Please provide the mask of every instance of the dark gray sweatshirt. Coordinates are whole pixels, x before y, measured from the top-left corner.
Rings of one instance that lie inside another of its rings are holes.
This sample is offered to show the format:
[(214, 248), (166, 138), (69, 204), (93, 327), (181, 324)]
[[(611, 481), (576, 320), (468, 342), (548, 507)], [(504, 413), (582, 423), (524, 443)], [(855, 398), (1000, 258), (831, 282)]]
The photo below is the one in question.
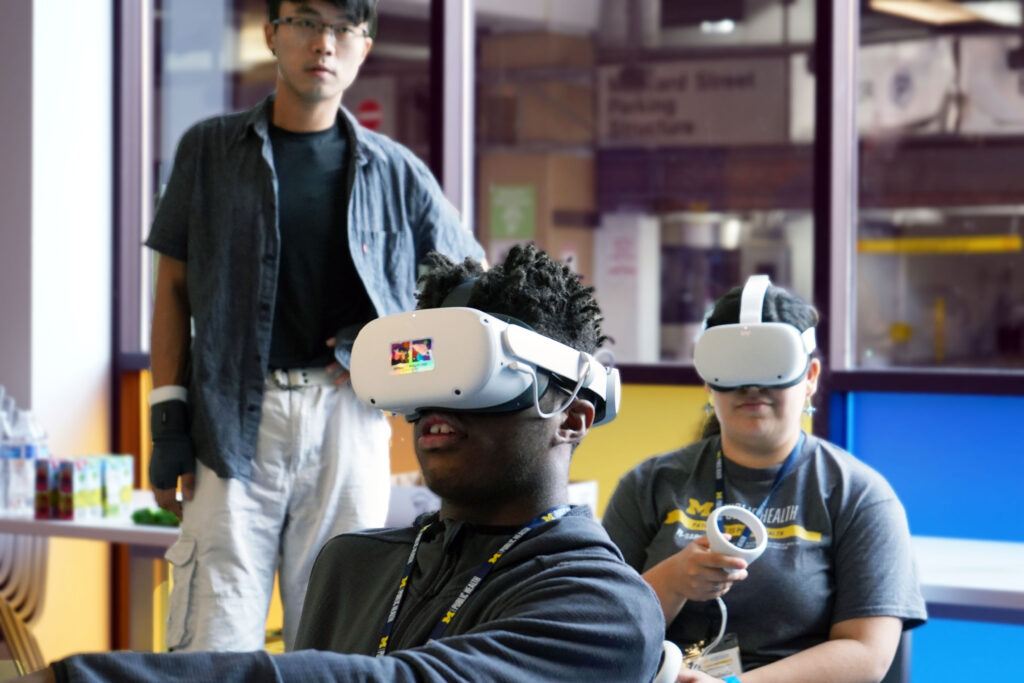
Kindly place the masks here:
[(664, 633), (663, 614), (654, 592), (622, 559), (618, 551), (586, 508), (574, 508), (567, 516), (534, 529), (505, 554), (459, 610), (440, 639), (428, 642), (429, 634), (478, 569), (518, 528), (477, 528), (461, 522), (434, 521), (421, 544), (384, 658), (374, 657), (418, 527), (353, 533), (333, 538), (321, 552), (313, 569), (294, 652), (273, 657), (264, 652), (245, 653), (115, 654), (73, 656), (55, 665), (59, 680), (82, 681), (125, 680), (214, 680), (220, 683), (255, 680), (420, 681), (615, 681), (643, 683), (652, 679), (658, 667)]

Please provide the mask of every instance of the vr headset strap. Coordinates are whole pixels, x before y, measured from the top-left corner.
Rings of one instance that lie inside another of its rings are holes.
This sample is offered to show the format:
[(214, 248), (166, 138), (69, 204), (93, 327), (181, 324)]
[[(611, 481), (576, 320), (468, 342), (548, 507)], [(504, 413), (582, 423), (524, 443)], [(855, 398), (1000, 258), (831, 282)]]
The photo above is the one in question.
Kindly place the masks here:
[(816, 342), (815, 327), (809, 327), (801, 333), (801, 339), (803, 343), (804, 349), (809, 356), (816, 348)]
[(470, 298), (478, 278), (474, 277), (463, 282), (450, 291), (441, 304), (441, 308), (452, 307), (466, 307)]
[(762, 313), (766, 291), (770, 284), (769, 275), (752, 275), (748, 279), (742, 291), (741, 302), (738, 324), (750, 324), (762, 322)]

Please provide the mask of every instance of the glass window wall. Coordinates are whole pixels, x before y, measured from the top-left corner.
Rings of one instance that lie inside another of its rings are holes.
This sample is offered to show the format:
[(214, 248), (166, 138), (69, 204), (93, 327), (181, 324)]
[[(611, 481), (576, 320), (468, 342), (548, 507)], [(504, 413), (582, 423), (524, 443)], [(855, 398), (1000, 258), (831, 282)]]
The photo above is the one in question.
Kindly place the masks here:
[[(811, 0), (745, 0), (687, 5), (663, 0), (565, 0), (547, 4), (476, 0), (475, 227), (493, 263), (513, 244), (530, 240), (571, 265), (598, 293), (607, 310), (607, 326), (619, 364), (689, 364), (694, 336), (709, 305), (729, 288), (757, 271), (815, 301), (813, 192), (815, 3)], [(273, 88), (274, 63), (263, 42), (264, 0), (164, 0), (153, 7), (151, 197), (167, 180), (177, 142), (185, 129), (199, 119), (253, 105)], [(430, 86), (430, 2), (382, 2), (379, 32), (370, 56), (344, 102), (366, 124), (408, 145), (426, 161), (431, 155), (431, 104), (441, 91)]]
[(734, 2), (684, 3), (661, 0), (561, 0), (533, 13), (523, 4), (477, 0), (477, 224), (491, 261), (499, 261), (512, 244), (532, 241), (575, 269), (586, 283), (596, 287), (618, 364), (690, 364), (693, 340), (710, 303), (752, 273), (767, 273), (778, 283), (813, 301), (813, 187), (815, 15), (812, 0), (739, 0)]
[(1022, 246), (1024, 151), (1024, 65), (1019, 2), (946, 3), (946, 15), (917, 3), (870, 3), (862, 10), (857, 114), (860, 143), (859, 210), (856, 237), (856, 274), (855, 365), (860, 368), (945, 368), (1024, 369), (1024, 253)]

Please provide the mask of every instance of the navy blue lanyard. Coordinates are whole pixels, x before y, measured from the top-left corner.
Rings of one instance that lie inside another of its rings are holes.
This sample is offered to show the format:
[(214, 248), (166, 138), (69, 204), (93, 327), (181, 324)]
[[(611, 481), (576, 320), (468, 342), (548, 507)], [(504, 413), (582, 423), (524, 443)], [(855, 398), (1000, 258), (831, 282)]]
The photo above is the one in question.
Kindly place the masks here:
[[(473, 592), (491, 571), (501, 557), (511, 549), (523, 536), (544, 523), (558, 519), (570, 511), (570, 506), (562, 505), (551, 509), (537, 516), (509, 538), (494, 555), (482, 564), (431, 632), (428, 642), (440, 638), (456, 614)], [(376, 656), (380, 657), (386, 654), (388, 644), (407, 585), (412, 572), (417, 552), (424, 534), (430, 525), (420, 528), (415, 540), (386, 621), (383, 627)]]
[[(805, 433), (801, 431), (797, 442), (781, 466), (768, 493), (762, 502), (753, 512), (756, 516), (760, 518), (770, 499), (786, 476), (793, 467), (805, 441)], [(724, 491), (723, 454), (720, 446), (716, 458), (715, 475), (716, 479), (715, 510), (723, 505)], [(750, 528), (746, 526), (736, 544), (739, 548), (744, 548), (751, 534)]]

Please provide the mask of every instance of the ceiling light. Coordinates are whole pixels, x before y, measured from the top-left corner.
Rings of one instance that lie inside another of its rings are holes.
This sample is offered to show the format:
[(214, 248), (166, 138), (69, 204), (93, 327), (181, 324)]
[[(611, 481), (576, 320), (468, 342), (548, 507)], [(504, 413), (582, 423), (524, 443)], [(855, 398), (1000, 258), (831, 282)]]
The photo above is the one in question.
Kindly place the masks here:
[(982, 16), (960, 3), (949, 0), (870, 0), (870, 8), (876, 11), (930, 24), (939, 25), (962, 23), (971, 23), (985, 20)]
[(1003, 0), (1001, 1), (992, 1), (972, 2), (970, 7), (973, 12), (992, 23), (1007, 26), (1021, 26), (1022, 12), (1021, 4), (1016, 0)]
[(711, 34), (731, 34), (735, 29), (735, 22), (730, 19), (725, 19), (716, 21), (703, 21), (700, 25), (700, 29), (702, 33)]

